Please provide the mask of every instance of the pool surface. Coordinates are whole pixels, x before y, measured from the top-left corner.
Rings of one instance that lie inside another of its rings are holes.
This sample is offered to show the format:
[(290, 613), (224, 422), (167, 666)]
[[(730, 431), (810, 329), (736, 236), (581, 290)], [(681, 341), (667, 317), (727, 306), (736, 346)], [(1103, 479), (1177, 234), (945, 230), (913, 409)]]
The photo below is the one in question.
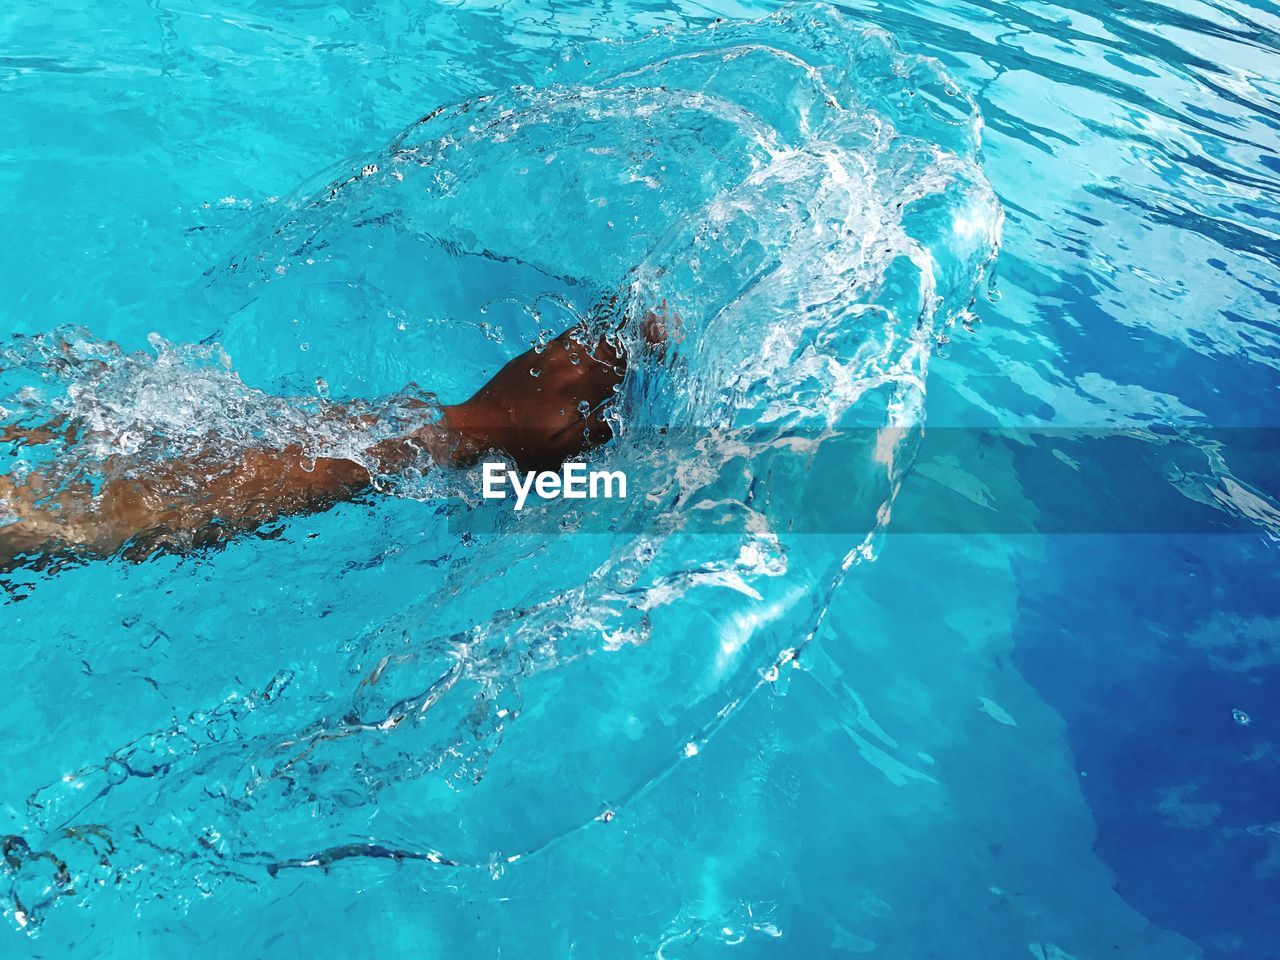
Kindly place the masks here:
[[(370, 445), (469, 395), (508, 359), (615, 303), (633, 360), (592, 465), (628, 474), (625, 502), (542, 501), (521, 513), (477, 499), (478, 473), (415, 464), (363, 497), (186, 555), (21, 563), (0, 576), (0, 629), (9, 679), (0, 724), (0, 956), (813, 957), (1261, 960), (1280, 952), (1280, 136), (1280, 9), (1268, 2), (778, 4), (753, 0), (367, 0), (283, 4), (244, 0), (12, 0), (0, 14), (0, 428), (72, 417), (83, 435), (38, 446), (0, 440), (0, 475), (90, 478), (112, 456), (139, 463), (301, 442), (308, 456), (362, 458)], [(647, 351), (640, 322), (664, 300), (681, 317), (679, 338)], [(330, 427), (323, 413), (343, 402), (378, 418), (368, 429)]]

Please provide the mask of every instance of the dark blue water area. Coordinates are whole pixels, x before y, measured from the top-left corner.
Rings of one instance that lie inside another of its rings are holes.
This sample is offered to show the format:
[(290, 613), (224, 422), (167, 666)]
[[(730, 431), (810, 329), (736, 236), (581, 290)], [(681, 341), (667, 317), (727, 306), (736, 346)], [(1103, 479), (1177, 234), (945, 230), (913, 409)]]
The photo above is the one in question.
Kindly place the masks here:
[(1046, 557), (1020, 569), (1020, 606), (1015, 659), (1022, 673), (1064, 717), (1083, 793), (1097, 820), (1096, 852), (1113, 867), (1118, 893), (1156, 924), (1177, 931), (1201, 945), (1207, 958), (1280, 957), (1280, 574), (1272, 541), (1241, 535), (1194, 536), (1064, 536), (1049, 539)]

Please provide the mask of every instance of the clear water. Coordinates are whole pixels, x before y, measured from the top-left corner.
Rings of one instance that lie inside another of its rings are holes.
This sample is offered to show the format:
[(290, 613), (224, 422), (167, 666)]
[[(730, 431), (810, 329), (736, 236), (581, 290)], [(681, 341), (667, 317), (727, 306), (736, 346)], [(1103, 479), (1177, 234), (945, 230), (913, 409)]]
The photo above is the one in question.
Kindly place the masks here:
[[(395, 479), (389, 495), (298, 520), (210, 555), (17, 574), (0, 614), (10, 675), (0, 780), (4, 816), (4, 956), (338, 955), (703, 957), (725, 951), (791, 956), (992, 957), (1269, 957), (1280, 924), (1277, 511), (1268, 429), (1277, 422), (1280, 16), (1272, 4), (918, 4), (788, 8), (762, 3), (461, 4), (18, 4), (0, 14), (0, 189), (8, 216), (0, 240), (5, 418), (70, 411), (96, 425), (94, 440), (46, 453), (85, 471), (113, 448), (159, 459), (209, 439), (234, 447), (297, 437), (328, 399), (363, 398), (403, 424), (405, 384), (460, 400), (496, 365), (621, 287), (638, 306), (669, 296), (690, 332), (666, 362), (633, 369), (605, 461), (626, 466), (665, 520), (555, 533), (564, 517), (472, 535), (437, 471)], [(929, 426), (1098, 428), (1058, 434), (1047, 458), (1021, 433), (964, 458), (916, 428)], [(1043, 536), (1010, 535), (964, 510), (1019, 499), (1045, 519), (1062, 503), (1087, 505)], [(750, 501), (753, 477), (800, 471), (829, 502)], [(692, 470), (682, 440), (654, 441), (663, 424), (722, 441)], [(688, 531), (702, 504), (749, 503), (713, 533)], [(315, 453), (357, 454), (373, 437), (321, 431)], [(1144, 505), (1172, 498), (1201, 512), (1161, 525)], [(841, 442), (885, 423), (906, 427), (875, 447)], [(1115, 436), (1138, 436), (1142, 470), (1113, 454)], [(760, 424), (803, 438), (805, 451), (777, 450)], [(1154, 423), (1190, 438), (1179, 453), (1146, 432)], [(6, 453), (6, 472), (40, 466)]]

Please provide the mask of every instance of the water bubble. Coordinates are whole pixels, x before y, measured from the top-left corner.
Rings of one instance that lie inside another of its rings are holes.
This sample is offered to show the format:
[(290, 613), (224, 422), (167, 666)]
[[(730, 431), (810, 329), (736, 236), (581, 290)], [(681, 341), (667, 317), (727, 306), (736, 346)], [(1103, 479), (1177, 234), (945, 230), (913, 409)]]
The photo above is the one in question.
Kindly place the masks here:
[(591, 405), (587, 400), (583, 400), (578, 403), (577, 408), (580, 415), (585, 418), (591, 414)]
[(496, 852), (491, 855), (489, 863), (489, 874), (491, 879), (495, 881), (501, 879), (505, 871), (505, 858), (499, 853)]
[(317, 377), (315, 383), (317, 394), (321, 397), (326, 399), (329, 395), (329, 386), (326, 379), (322, 377)]
[(531, 376), (535, 378), (540, 377), (541, 373), (540, 369), (536, 367), (532, 367), (529, 372)]
[(1232, 716), (1235, 722), (1241, 726), (1248, 726), (1251, 722), (1251, 718), (1249, 714), (1238, 708), (1232, 709)]

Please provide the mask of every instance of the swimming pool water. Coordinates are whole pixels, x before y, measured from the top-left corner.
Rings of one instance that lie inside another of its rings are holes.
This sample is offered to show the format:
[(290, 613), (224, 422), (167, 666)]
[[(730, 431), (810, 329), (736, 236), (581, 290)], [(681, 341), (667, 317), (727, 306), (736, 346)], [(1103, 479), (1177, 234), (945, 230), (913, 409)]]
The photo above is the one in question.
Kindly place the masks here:
[[(654, 541), (632, 531), (472, 535), (422, 487), (284, 523), (272, 539), (247, 538), (215, 554), (20, 574), (0, 613), (10, 679), (0, 777), (4, 827), (2, 956), (335, 955), (691, 957), (719, 955), (1092, 958), (1271, 957), (1280, 927), (1277, 508), (1270, 428), (1277, 422), (1280, 19), (1272, 3), (967, 3), (802, 5), (759, 28), (776, 3), (611, 2), (52, 3), (16, 2), (0, 15), (1, 320), (7, 340), (3, 385), (53, 406), (76, 384), (101, 416), (136, 416), (158, 437), (205, 417), (233, 427), (269, 395), (384, 397), (412, 380), (450, 400), (568, 309), (534, 296), (551, 293), (581, 307), (635, 265), (650, 297), (700, 253), (680, 288), (697, 338), (670, 369), (634, 377), (625, 400), (638, 425), (785, 416), (801, 437), (881, 423), (903, 391), (927, 408), (927, 432), (887, 522), (865, 552), (847, 514), (803, 504), (777, 545), (739, 530)], [(941, 304), (928, 314), (896, 273), (877, 287), (852, 245), (863, 234), (903, 256), (926, 249), (939, 267)], [(84, 328), (77, 350), (148, 351), (152, 331), (174, 346), (88, 382), (29, 345), (68, 325)], [(924, 339), (869, 322), (844, 339), (775, 321), (798, 301), (831, 318), (853, 300), (926, 322)], [(837, 496), (892, 494), (894, 468), (838, 446)], [(791, 48), (849, 82), (834, 110), (785, 58), (723, 57), (746, 44)], [(817, 140), (840, 147), (826, 172), (743, 186), (746, 166), (800, 156)], [(447, 135), (465, 147), (393, 181), (395, 149), (427, 148)], [(895, 196), (923, 182), (932, 206), (890, 243)], [(604, 107), (613, 77), (644, 67), (662, 92)], [(674, 465), (624, 436), (606, 452), (657, 476)], [(1015, 534), (993, 517), (1014, 501), (1050, 535)], [(431, 109), (493, 94), (487, 105), (408, 128)], [(715, 242), (697, 245), (726, 184), (734, 184)], [(995, 290), (979, 272), (1004, 212)], [(420, 719), (369, 731), (368, 718), (397, 716), (404, 700)], [(1139, 467), (1111, 451), (1127, 435), (1142, 435)], [(884, 120), (907, 137), (886, 147), (868, 133)], [(1155, 445), (1152, 425), (1185, 438), (1181, 453)], [(810, 380), (795, 373), (813, 352), (832, 361)], [(939, 180), (918, 172), (936, 157), (959, 166)], [(327, 186), (378, 165), (330, 202)], [(1168, 497), (1198, 510), (1160, 522)], [(794, 355), (754, 350), (773, 333)], [(858, 231), (800, 230), (846, 218)], [(683, 478), (705, 500), (726, 488)], [(858, 280), (824, 300), (826, 278)], [(759, 375), (736, 394), (729, 373)], [(468, 243), (498, 256), (458, 258)]]

